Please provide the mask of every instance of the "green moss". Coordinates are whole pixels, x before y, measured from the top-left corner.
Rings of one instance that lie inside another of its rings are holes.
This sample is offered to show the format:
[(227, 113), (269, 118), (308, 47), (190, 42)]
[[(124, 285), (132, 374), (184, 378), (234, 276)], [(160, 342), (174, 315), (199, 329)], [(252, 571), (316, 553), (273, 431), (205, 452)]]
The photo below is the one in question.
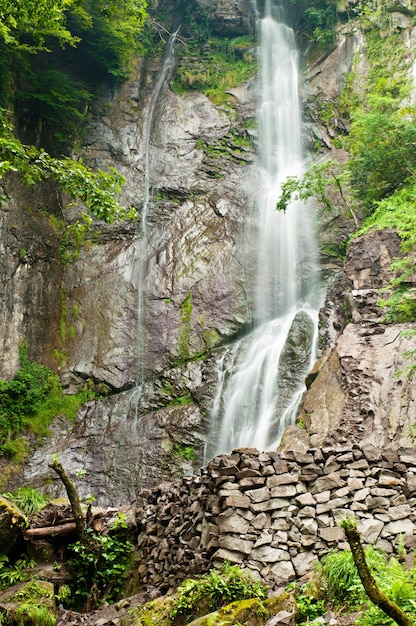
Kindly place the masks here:
[(203, 338), (206, 346), (208, 350), (220, 344), (221, 340), (221, 338), (217, 330), (215, 329), (205, 329), (202, 333)]
[(67, 337), (67, 330), (66, 326), (68, 310), (67, 309), (67, 297), (65, 289), (61, 289), (61, 300), (60, 323), (60, 334), (62, 342), (65, 345)]
[(42, 581), (30, 581), (24, 587), (11, 597), (7, 599), (7, 603), (18, 605), (10, 608), (8, 612), (12, 623), (18, 626), (55, 626), (56, 623), (53, 584)]
[(173, 454), (180, 457), (186, 461), (195, 462), (197, 461), (197, 456), (193, 447), (188, 445), (181, 444), (176, 442), (173, 446)]
[(11, 517), (10, 518), (12, 526), (16, 526), (22, 530), (25, 530), (29, 525), (29, 521), (22, 511), (12, 502), (6, 497), (0, 496), (0, 508), (7, 511)]
[(192, 294), (188, 293), (179, 310), (180, 316), (180, 323), (178, 341), (178, 352), (181, 359), (189, 359), (191, 355), (191, 351), (189, 343), (190, 339), (191, 327), (192, 303)]
[(129, 611), (135, 620), (134, 622), (134, 626), (155, 626), (156, 623), (159, 626), (173, 626), (169, 616), (172, 609), (175, 596), (172, 596), (167, 598), (159, 598)]

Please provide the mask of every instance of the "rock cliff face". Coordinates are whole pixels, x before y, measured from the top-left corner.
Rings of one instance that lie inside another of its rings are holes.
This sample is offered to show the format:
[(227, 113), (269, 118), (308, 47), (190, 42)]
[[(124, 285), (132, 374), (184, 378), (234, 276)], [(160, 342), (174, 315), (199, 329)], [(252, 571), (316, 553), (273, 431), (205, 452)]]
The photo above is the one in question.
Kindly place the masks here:
[[(2, 292), (0, 376), (9, 378), (17, 367), (17, 342), (26, 336), (32, 358), (55, 368), (60, 364), (63, 384), (71, 391), (85, 379), (106, 383), (113, 395), (84, 407), (73, 428), (58, 418), (52, 429), (52, 436), (27, 461), (18, 482), (41, 486), (51, 477), (46, 464), (54, 451), (70, 472), (86, 468), (88, 477), (81, 487), (81, 495), (92, 492), (102, 504), (119, 504), (134, 498), (138, 489), (155, 485), (165, 478), (192, 473), (201, 466), (216, 378), (215, 362), (228, 342), (245, 333), (252, 321), (252, 259), (249, 243), (254, 231), (251, 202), (254, 180), (255, 134), (252, 129), (256, 104), (255, 81), (250, 81), (229, 90), (230, 105), (220, 107), (198, 92), (176, 93), (170, 88), (173, 69), (166, 72), (162, 85), (158, 81), (166, 59), (161, 56), (141, 61), (130, 78), (116, 93), (106, 93), (95, 105), (82, 152), (85, 162), (105, 169), (112, 165), (127, 178), (121, 200), (138, 208), (142, 218), (137, 224), (106, 227), (97, 223), (90, 244), (82, 248), (78, 259), (64, 267), (59, 261), (59, 234), (53, 215), (59, 217), (66, 200), (47, 187), (28, 192), (12, 178), (3, 183), (8, 202), (1, 207)], [(407, 326), (386, 326), (380, 320), (376, 290), (389, 282), (389, 263), (400, 251), (395, 233), (378, 233), (356, 241), (351, 247), (344, 273), (335, 283), (323, 311), (322, 345), (329, 350), (307, 395), (302, 416), (313, 446), (361, 441), (378, 445), (409, 443), (403, 433), (415, 417), (414, 390), (405, 375), (394, 377), (404, 364), (403, 353), (415, 344), (400, 334)], [(335, 51), (303, 74), (306, 144), (318, 142), (322, 149), (344, 156), (332, 146), (333, 131), (345, 124), (340, 118), (321, 124), (319, 108), (338, 97), (354, 59), (365, 68), (363, 37), (359, 32), (341, 34)], [(219, 2), (203, 4), (213, 25), (224, 35), (248, 33), (255, 18), (250, 3)], [(328, 277), (341, 270), (342, 262), (324, 251), (346, 241), (355, 226), (352, 218), (341, 211), (325, 220), (322, 231), (322, 267)], [(415, 34), (406, 25), (408, 40)], [(180, 41), (175, 62), (180, 63)], [(58, 495), (58, 484), (49, 488)]]
[(415, 386), (406, 374), (406, 353), (414, 348), (415, 338), (405, 336), (405, 331), (414, 328), (414, 324), (384, 324), (382, 310), (377, 304), (381, 297), (379, 289), (388, 285), (392, 276), (391, 261), (401, 255), (398, 235), (392, 231), (377, 231), (352, 241), (345, 265), (345, 273), (351, 287), (344, 294), (344, 301), (350, 321), (341, 332), (334, 332), (333, 336), (338, 335), (334, 346), (326, 352), (317, 367), (318, 374), (305, 397), (301, 417), (310, 435), (310, 445), (326, 445), (330, 443), (351, 443), (359, 441), (381, 447), (410, 444), (409, 427), (415, 420)]

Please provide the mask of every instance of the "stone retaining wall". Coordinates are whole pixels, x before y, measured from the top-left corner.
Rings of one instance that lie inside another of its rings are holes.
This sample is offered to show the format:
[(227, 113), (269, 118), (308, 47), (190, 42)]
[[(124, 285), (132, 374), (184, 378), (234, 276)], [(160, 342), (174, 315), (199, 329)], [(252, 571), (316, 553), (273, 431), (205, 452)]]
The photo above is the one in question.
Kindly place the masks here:
[(138, 547), (141, 551), (140, 577), (146, 590), (156, 587), (163, 593), (174, 588), (186, 578), (202, 573), (226, 560), (251, 570), (254, 575), (275, 590), (310, 571), (314, 561), (330, 549), (348, 547), (338, 523), (343, 517), (354, 515), (365, 543), (374, 544), (391, 554), (397, 547), (400, 536), (407, 549), (416, 546), (416, 450), (407, 448), (379, 450), (355, 446), (351, 447), (312, 449), (305, 453), (286, 452), (281, 454), (250, 449), (235, 450), (231, 455), (219, 455), (197, 476), (174, 483), (164, 483), (155, 489), (140, 493), (137, 521), (142, 531), (138, 539)]

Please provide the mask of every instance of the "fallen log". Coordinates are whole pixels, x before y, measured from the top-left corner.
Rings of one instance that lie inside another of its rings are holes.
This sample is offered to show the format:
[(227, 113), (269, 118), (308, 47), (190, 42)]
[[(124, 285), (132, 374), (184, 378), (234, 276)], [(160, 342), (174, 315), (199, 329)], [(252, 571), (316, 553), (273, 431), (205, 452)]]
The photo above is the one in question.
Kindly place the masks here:
[(71, 533), (77, 530), (77, 526), (76, 522), (72, 522), (53, 526), (36, 528), (30, 528), (25, 531), (23, 535), (25, 539), (34, 539), (38, 538), (51, 537), (61, 535), (66, 535)]

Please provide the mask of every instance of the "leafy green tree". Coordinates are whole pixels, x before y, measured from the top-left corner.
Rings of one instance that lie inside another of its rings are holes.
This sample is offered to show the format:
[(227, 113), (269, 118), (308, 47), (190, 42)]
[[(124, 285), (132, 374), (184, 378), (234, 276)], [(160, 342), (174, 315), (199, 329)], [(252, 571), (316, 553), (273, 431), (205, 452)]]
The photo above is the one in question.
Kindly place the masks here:
[(78, 41), (66, 27), (66, 14), (69, 8), (75, 4), (76, 0), (0, 0), (0, 40), (2, 44), (33, 52), (43, 48), (48, 37), (57, 38), (62, 45), (67, 44), (74, 45)]
[(71, 16), (72, 29), (81, 40), (81, 51), (86, 53), (99, 70), (116, 78), (125, 78), (127, 69), (133, 53), (141, 49), (140, 37), (147, 14), (145, 0), (125, 0), (121, 2), (117, 0), (84, 0), (85, 14), (81, 15), (74, 12)]
[(373, 97), (374, 107), (368, 112), (363, 111), (356, 114), (350, 129), (350, 135), (347, 141), (351, 156), (348, 165), (356, 195), (362, 199), (366, 214), (372, 213), (376, 202), (392, 194), (414, 176), (416, 169), (416, 128), (414, 115), (408, 111), (393, 110), (391, 101), (384, 105), (388, 99), (384, 98)]

